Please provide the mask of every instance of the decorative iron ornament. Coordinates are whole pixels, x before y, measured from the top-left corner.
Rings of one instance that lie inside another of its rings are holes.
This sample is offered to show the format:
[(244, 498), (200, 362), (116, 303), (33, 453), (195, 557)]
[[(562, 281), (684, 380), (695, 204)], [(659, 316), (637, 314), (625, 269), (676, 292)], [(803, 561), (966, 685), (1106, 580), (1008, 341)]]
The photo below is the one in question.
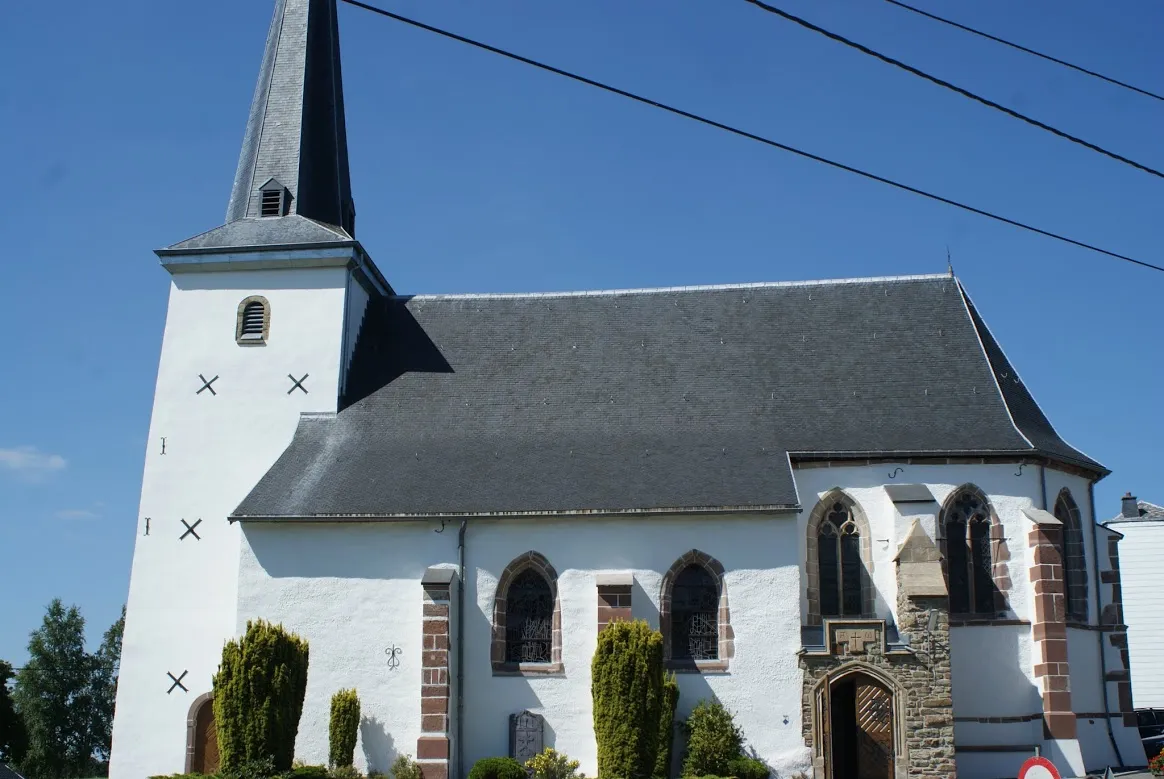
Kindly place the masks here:
[(292, 375), (288, 373), (288, 378), (294, 383), (287, 393), (288, 395), (292, 394), (296, 389), (300, 389), (304, 394), (308, 394), (308, 390), (303, 386), (303, 382), (310, 376), (306, 372), (301, 379), (297, 379)]
[(390, 671), (395, 671), (401, 665), (400, 655), (403, 649), (394, 644), (385, 649), (385, 653), (389, 658), (387, 662), (387, 665)]
[(718, 660), (718, 617), (719, 595), (718, 586), (710, 573), (700, 566), (692, 565), (680, 572), (672, 589), (672, 658), (680, 660)]
[(175, 689), (179, 688), (184, 692), (189, 692), (188, 688), (181, 682), (188, 674), (188, 670), (184, 670), (180, 676), (176, 677), (171, 673), (167, 671), (167, 676), (171, 679), (172, 683), (166, 694), (171, 694)]
[(540, 574), (531, 569), (526, 569), (515, 578), (508, 588), (506, 599), (506, 661), (513, 663), (552, 663), (552, 633), (553, 599), (549, 584)]
[(216, 392), (212, 386), (214, 382), (220, 379), (218, 375), (211, 379), (207, 380), (202, 374), (198, 374), (198, 378), (203, 382), (203, 386), (195, 394), (200, 394), (204, 391), (209, 390), (211, 394), (216, 396)]

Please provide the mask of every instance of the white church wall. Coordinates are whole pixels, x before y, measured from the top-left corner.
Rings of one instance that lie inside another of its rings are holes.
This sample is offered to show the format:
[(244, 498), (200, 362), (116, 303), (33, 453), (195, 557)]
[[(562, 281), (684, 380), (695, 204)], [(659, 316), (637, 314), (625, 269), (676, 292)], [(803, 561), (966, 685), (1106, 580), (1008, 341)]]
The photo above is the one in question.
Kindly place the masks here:
[[(420, 582), (427, 567), (456, 563), (456, 530), (437, 535), (435, 522), (396, 522), (390, 523), (247, 524), (239, 564), (239, 598), (236, 631), (242, 633), (247, 620), (261, 618), (282, 624), (310, 642), (310, 660), (307, 691), (296, 746), (296, 757), (313, 764), (327, 764), (330, 698), (339, 689), (355, 688), (361, 700), (361, 724), (356, 751), (356, 766), (386, 772), (398, 753), (415, 755), (421, 720), (419, 688), (421, 683), (423, 591)], [(391, 667), (391, 647), (399, 648), (397, 668)]]
[[(716, 697), (735, 714), (749, 744), (777, 770), (802, 769), (808, 762), (801, 732), (801, 675), (794, 653), (800, 642), (796, 599), (782, 596), (801, 587), (795, 523), (790, 517), (755, 516), (707, 517), (684, 518), (564, 519), (470, 523), (467, 564), (474, 573), (468, 583), (466, 624), (465, 769), (479, 758), (508, 753), (508, 715), (527, 709), (545, 715), (546, 742), (581, 761), (581, 770), (592, 777), (597, 771), (590, 688), (590, 665), (597, 638), (596, 573), (633, 572), (632, 614), (657, 627), (661, 577), (680, 556), (695, 547), (723, 564), (736, 650), (727, 674), (678, 674), (681, 693), (678, 716), (683, 718), (700, 699)], [(498, 579), (511, 560), (531, 549), (542, 553), (558, 572), (562, 615), (564, 678), (493, 676), (489, 657), (490, 617)]]
[[(226, 518), (288, 444), (302, 411), (335, 411), (336, 405), (346, 273), (342, 268), (177, 274), (173, 278), (146, 453), (137, 537), (131, 577), (111, 762), (113, 779), (133, 779), (183, 770), (189, 705), (208, 689), (225, 639), (235, 633), (239, 532)], [(267, 345), (240, 347), (234, 339), (239, 302), (253, 294), (266, 297), (272, 310)], [(309, 395), (291, 388), (288, 374), (304, 376)], [(182, 519), (198, 528), (182, 541)], [(172, 687), (167, 672), (181, 679), (188, 692)], [(215, 382), (200, 394), (199, 373)]]
[[(466, 771), (480, 757), (508, 754), (508, 716), (528, 708), (546, 717), (545, 742), (580, 760), (588, 776), (597, 773), (590, 690), (590, 665), (597, 638), (597, 573), (634, 572), (633, 615), (658, 626), (659, 589), (663, 573), (684, 553), (695, 547), (723, 563), (736, 650), (726, 674), (680, 674), (680, 716), (685, 716), (698, 700), (715, 696), (734, 712), (751, 746), (776, 768), (803, 768), (807, 763), (800, 722), (801, 675), (795, 658), (800, 629), (795, 599), (773, 596), (799, 588), (799, 568), (792, 536), (796, 524), (787, 517), (740, 516), (684, 518), (493, 520), (470, 521), (467, 537), (467, 577), (465, 601), (465, 714), (462, 738)], [(238, 630), (254, 616), (281, 622), (310, 640), (312, 661), (296, 756), (312, 762), (326, 759), (328, 703), (335, 690), (352, 685), (360, 692), (364, 714), (375, 722), (362, 725), (356, 763), (382, 770), (398, 752), (414, 753), (420, 730), (419, 688), (420, 680), (421, 575), (426, 567), (456, 560), (456, 532), (434, 533), (436, 523), (385, 523), (377, 524), (248, 524), (240, 561)], [(512, 560), (532, 549), (544, 554), (557, 571), (562, 614), (564, 675), (552, 678), (493, 675), (490, 654), (492, 605), (499, 576)], [(383, 651), (391, 642), (403, 648), (400, 669), (388, 671)]]
[[(956, 718), (1011, 717), (1042, 714), (1041, 692), (1033, 673), (1033, 643), (1030, 637), (1030, 626), (1023, 625), (951, 627), (951, 677), (954, 694), (954, 710)], [(956, 728), (957, 743), (961, 744), (965, 722), (957, 722)]]

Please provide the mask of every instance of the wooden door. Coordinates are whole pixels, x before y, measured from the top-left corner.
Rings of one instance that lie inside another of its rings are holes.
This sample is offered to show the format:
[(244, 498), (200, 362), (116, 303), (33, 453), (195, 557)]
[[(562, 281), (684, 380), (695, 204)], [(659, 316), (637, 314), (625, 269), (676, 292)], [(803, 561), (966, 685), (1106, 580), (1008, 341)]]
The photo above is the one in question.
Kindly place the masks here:
[(886, 688), (864, 676), (856, 684), (856, 722), (859, 775), (856, 779), (892, 779), (894, 771), (893, 697)]
[(194, 752), (191, 767), (191, 772), (206, 774), (215, 774), (219, 771), (220, 763), (216, 727), (213, 710), (212, 700), (206, 700), (198, 710), (195, 722), (194, 745)]
[(818, 755), (824, 759), (826, 779), (832, 779), (832, 741), (831, 737), (832, 725), (832, 716), (829, 704), (830, 700), (830, 692), (829, 685), (825, 684), (818, 690), (816, 703), (820, 738)]

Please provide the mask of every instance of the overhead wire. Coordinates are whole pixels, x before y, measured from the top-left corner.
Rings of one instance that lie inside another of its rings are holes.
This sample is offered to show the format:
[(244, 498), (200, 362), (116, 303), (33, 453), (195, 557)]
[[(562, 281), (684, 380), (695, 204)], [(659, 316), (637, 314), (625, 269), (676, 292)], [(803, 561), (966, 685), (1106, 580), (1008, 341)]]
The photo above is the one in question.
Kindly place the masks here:
[(1164, 102), (1164, 95), (1153, 92), (1058, 58), (949, 19), (897, 0), (884, 0), (886, 2), (916, 14), (1012, 48), (1114, 85), (1160, 101)]
[(968, 90), (822, 27), (761, 0), (743, 0), (748, 3), (766, 12), (782, 18), (907, 72), (1021, 121), (1110, 158), (1160, 178), (1164, 178), (1163, 172), (1064, 131)]
[(822, 156), (661, 102), (467, 37), (357, 0), (342, 0), (348, 4), (425, 31), (510, 59), (693, 121), (874, 181), (999, 222), (1116, 259), (1154, 270), (1164, 272), (1164, 267), (1078, 240), (973, 206), (840, 162)]

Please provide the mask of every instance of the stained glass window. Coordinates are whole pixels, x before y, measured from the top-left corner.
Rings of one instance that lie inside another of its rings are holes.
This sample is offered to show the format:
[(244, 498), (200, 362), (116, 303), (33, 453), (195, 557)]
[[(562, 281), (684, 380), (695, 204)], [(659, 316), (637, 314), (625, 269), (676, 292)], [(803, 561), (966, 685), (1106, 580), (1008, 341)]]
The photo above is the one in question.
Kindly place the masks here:
[(719, 591), (718, 584), (711, 574), (701, 566), (691, 565), (679, 573), (672, 588), (671, 599), (671, 653), (674, 660), (713, 660), (718, 658), (718, 625)]
[(860, 557), (860, 537), (858, 528), (849, 509), (842, 502), (836, 502), (822, 522), (818, 534), (818, 565), (820, 580), (820, 607), (822, 616), (861, 616), (863, 609), (863, 585), (864, 567)]
[(1073, 620), (1086, 621), (1088, 617), (1088, 590), (1085, 553), (1077, 506), (1067, 493), (1063, 493), (1056, 502), (1054, 516), (1062, 522), (1061, 558), (1064, 568), (1064, 579), (1067, 609), (1067, 617)]
[(944, 524), (950, 604), (951, 613), (991, 614), (996, 611), (992, 553), (991, 524), (989, 510), (981, 497), (971, 491), (963, 491), (954, 500), (948, 509)]
[(506, 661), (513, 663), (548, 663), (552, 661), (552, 645), (553, 595), (549, 584), (543, 576), (531, 569), (526, 569), (513, 580), (508, 589), (506, 597)]

